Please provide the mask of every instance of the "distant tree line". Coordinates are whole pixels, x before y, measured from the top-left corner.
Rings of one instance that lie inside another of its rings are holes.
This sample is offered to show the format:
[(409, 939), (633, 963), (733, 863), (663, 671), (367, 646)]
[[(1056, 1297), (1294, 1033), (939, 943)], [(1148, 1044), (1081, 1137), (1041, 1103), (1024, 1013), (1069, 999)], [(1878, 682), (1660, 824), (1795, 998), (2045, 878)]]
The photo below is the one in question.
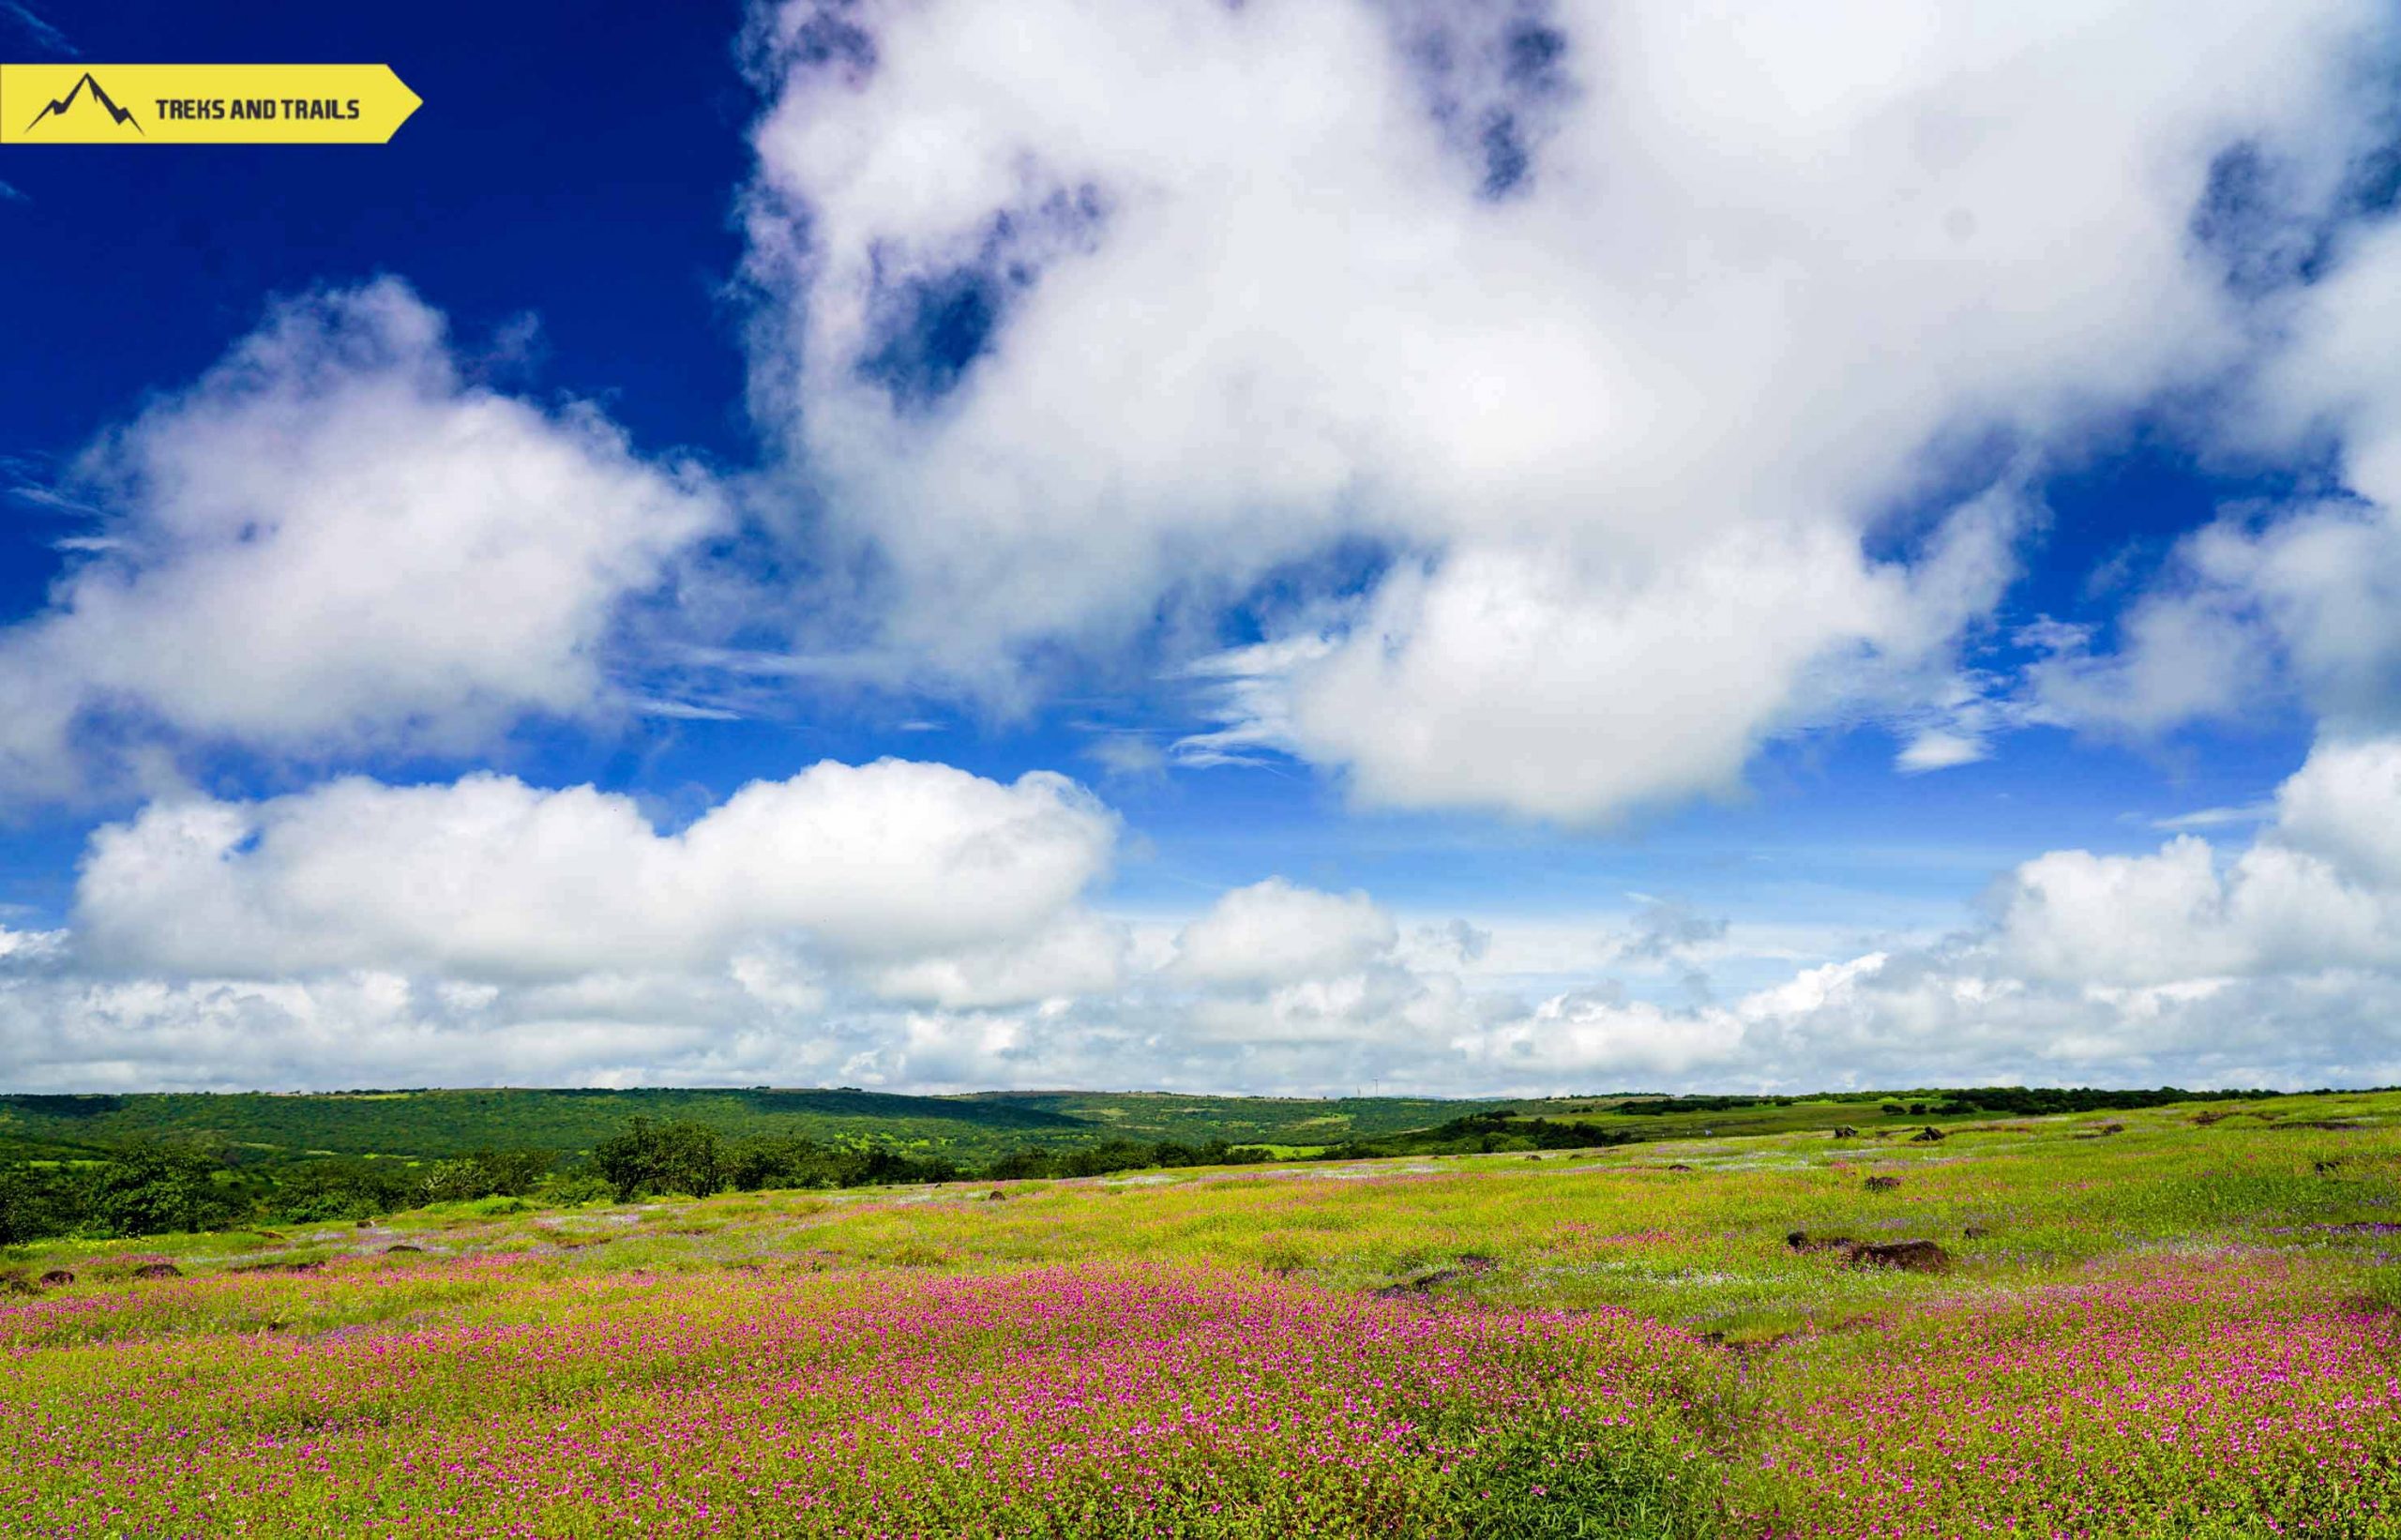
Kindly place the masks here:
[(1879, 1103), (1885, 1115), (1919, 1116), (1988, 1113), (2019, 1116), (2148, 1109), (2178, 1102), (2265, 1097), (2283, 1094), (2265, 1090), (2187, 1091), (2180, 1088), (2117, 1090), (2009, 1086), (1897, 1092), (1855, 1092), (1806, 1097), (1780, 1095), (1654, 1095), (1624, 1099), (1607, 1109), (1612, 1113), (1638, 1117), (1722, 1112), (1769, 1107), (1789, 1107), (1804, 1099)]
[(1556, 1149), (1600, 1148), (1636, 1141), (1638, 1135), (1585, 1123), (1563, 1122), (1534, 1117), (1514, 1117), (1500, 1111), (1486, 1111), (1462, 1117), (1433, 1127), (1369, 1140), (1346, 1141), (1326, 1152), (1329, 1159), (1359, 1159), (1394, 1156), (1528, 1152)]
[(1121, 1140), (1067, 1151), (1027, 1145), (969, 1169), (942, 1155), (915, 1155), (883, 1145), (841, 1144), (798, 1136), (724, 1137), (708, 1125), (691, 1122), (657, 1123), (639, 1116), (592, 1151), (591, 1170), (622, 1201), (656, 1194), (705, 1195), (716, 1191), (845, 1187), (861, 1185), (1093, 1176), (1128, 1170), (1248, 1163), (1272, 1159), (1270, 1151), (1215, 1140), (1197, 1145)]
[[(2283, 1094), (2265, 1090), (2189, 1091), (2169, 1086), (2152, 1090), (2103, 1090), (2089, 1088), (1985, 1087), (1933, 1093), (1926, 1110), (1943, 1113), (1989, 1113), (2022, 1116), (2111, 1110), (2137, 1110), (2189, 1101), (2214, 1101), (2264, 1098)], [(1897, 1106), (1907, 1115), (1925, 1114), (1890, 1099), (1882, 1109), (1889, 1113)]]
[(348, 1158), (298, 1161), (273, 1167), (236, 1167), (204, 1141), (131, 1140), (91, 1161), (0, 1163), (0, 1246), (67, 1234), (98, 1239), (229, 1229), (259, 1224), (346, 1221), (433, 1203), (504, 1196), (527, 1197), (561, 1187), (550, 1151), (493, 1150), (425, 1164)]
[(347, 1222), (440, 1202), (516, 1197), (565, 1203), (721, 1192), (1088, 1176), (1158, 1167), (1242, 1164), (1274, 1159), (1270, 1151), (1216, 1140), (1193, 1145), (1117, 1139), (1081, 1149), (1019, 1148), (975, 1166), (873, 1142), (837, 1142), (798, 1136), (726, 1136), (704, 1123), (635, 1118), (595, 1148), (587, 1160), (563, 1168), (552, 1151), (492, 1150), (426, 1163), (349, 1157), (310, 1159), (267, 1166), (234, 1164), (226, 1150), (201, 1140), (136, 1140), (87, 1161), (0, 1162), (0, 1246), (69, 1235), (101, 1239), (282, 1224)]
[(1765, 1106), (1791, 1106), (1798, 1098), (1787, 1095), (1728, 1095), (1664, 1096), (1626, 1100), (1609, 1109), (1613, 1112), (1634, 1116), (1657, 1116), (1681, 1113), (1729, 1111)]

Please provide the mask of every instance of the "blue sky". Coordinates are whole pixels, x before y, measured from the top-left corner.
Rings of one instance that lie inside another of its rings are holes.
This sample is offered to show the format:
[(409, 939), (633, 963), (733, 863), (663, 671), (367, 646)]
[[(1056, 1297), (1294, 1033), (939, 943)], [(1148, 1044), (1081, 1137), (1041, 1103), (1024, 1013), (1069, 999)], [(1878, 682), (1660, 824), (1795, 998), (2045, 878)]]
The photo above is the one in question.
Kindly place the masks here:
[(0, 1082), (24, 1087), (693, 1082), (1475, 1092), (1995, 1081), (2316, 1083), (2401, 1080), (2401, 521), (2395, 26), (2372, 4), (1837, 8), (1803, 37), (1767, 16), (1536, 0), (791, 1), (760, 7), (0, 8), (10, 59), (388, 62), (427, 103), (386, 147), (18, 147), (0, 157), (7, 539), (0, 547)]

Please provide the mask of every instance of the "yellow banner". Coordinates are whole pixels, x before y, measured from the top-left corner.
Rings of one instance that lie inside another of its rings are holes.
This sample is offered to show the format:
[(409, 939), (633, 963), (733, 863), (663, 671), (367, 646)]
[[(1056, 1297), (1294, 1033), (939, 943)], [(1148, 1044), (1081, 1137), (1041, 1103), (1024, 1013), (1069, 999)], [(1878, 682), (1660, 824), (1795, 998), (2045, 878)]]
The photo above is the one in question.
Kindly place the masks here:
[(70, 143), (383, 143), (422, 103), (385, 65), (111, 65), (0, 64), (0, 144)]

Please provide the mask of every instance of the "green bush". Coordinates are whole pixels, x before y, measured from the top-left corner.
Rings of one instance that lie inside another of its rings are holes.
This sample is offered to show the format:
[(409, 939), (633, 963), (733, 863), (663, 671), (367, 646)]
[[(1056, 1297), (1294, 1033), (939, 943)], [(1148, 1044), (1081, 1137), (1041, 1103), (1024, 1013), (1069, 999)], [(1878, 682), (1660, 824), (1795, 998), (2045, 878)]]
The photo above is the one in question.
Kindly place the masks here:
[(596, 1202), (607, 1202), (614, 1197), (614, 1190), (611, 1183), (603, 1177), (590, 1173), (579, 1173), (575, 1175), (553, 1177), (538, 1191), (543, 1201), (558, 1207), (578, 1207)]

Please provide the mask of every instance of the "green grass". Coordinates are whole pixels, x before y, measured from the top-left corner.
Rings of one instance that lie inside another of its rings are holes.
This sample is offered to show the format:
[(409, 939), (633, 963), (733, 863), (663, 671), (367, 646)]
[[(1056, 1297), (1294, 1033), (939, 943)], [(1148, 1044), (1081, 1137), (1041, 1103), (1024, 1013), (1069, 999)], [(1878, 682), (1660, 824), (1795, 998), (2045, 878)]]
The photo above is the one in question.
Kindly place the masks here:
[[(215, 1480), (238, 1496), (253, 1534), (332, 1533), (368, 1515), (463, 1502), (461, 1532), (506, 1533), (495, 1471), (597, 1483), (591, 1508), (546, 1493), (542, 1533), (1392, 1534), (1745, 1536), (1984, 1533), (2401, 1536), (2401, 1093), (2300, 1096), (2053, 1118), (1956, 1118), (1940, 1142), (1832, 1139), (1816, 1120), (1836, 1106), (1868, 1132), (1873, 1108), (1796, 1102), (1774, 1133), (1662, 1141), (1599, 1150), (1161, 1171), (1068, 1181), (809, 1193), (763, 1193), (563, 1210), (455, 1203), (354, 1226), (33, 1246), (8, 1264), (78, 1271), (72, 1289), (0, 1306), (14, 1380), (0, 1394), (3, 1507), (54, 1517), (89, 1500), (108, 1449), (178, 1450), (177, 1502)], [(877, 1443), (816, 1444), (832, 1510), (790, 1510), (742, 1481), (771, 1412), (836, 1440), (882, 1397), (963, 1429), (1001, 1386), (1034, 1406), (1088, 1371), (1129, 1397), (1120, 1412), (1041, 1413), (1049, 1456), (1017, 1424), (985, 1428), (995, 1460), (1055, 1460), (1057, 1500), (978, 1487), (982, 1466), (931, 1469), (922, 1424), (874, 1412)], [(1409, 1346), (1364, 1379), (1336, 1352), (1246, 1396), (1246, 1312), (1318, 1323), (1335, 1308), (1412, 1345), (1414, 1321), (1472, 1334), (1448, 1348)], [(623, 1459), (530, 1454), (551, 1427), (696, 1427), (711, 1431), (642, 1469), (673, 1500), (640, 1526), (626, 1517)], [(1864, 1269), (1786, 1244), (1789, 1234), (1936, 1240), (1953, 1261), (1940, 1276)], [(1169, 1281), (1195, 1316), (1163, 1336), (1138, 1316), (1049, 1314), (1058, 1290), (1151, 1299)], [(1179, 1407), (1266, 1409), (1239, 1439), (1168, 1438)], [(1173, 1524), (1108, 1528), (1111, 1472), (1135, 1481)], [(261, 1417), (322, 1439), (325, 1466), (256, 1443)], [(393, 1461), (447, 1439), (493, 1464), (403, 1469)], [(868, 1494), (914, 1482), (924, 1505), (870, 1522)], [(40, 1438), (92, 1450), (85, 1465), (43, 1463)], [(191, 1276), (160, 1285), (125, 1276), (154, 1257)], [(264, 1262), (324, 1260), (323, 1273), (235, 1272)], [(353, 1364), (355, 1341), (380, 1344), (381, 1378)], [(740, 1344), (777, 1321), (774, 1351)]]

